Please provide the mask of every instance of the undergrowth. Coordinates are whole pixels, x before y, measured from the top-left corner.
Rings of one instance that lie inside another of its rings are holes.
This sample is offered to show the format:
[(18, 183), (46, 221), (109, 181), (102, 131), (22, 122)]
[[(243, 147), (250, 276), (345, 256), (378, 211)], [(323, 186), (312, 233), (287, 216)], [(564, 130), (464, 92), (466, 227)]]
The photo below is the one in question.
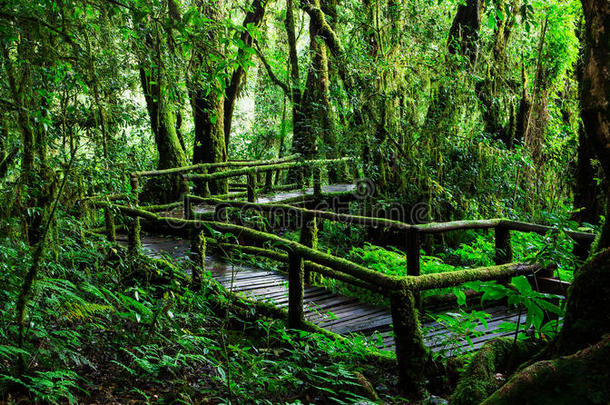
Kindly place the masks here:
[[(22, 279), (29, 266), (29, 249), (26, 245), (6, 239), (0, 240), (0, 318), (0, 400), (13, 404), (20, 401), (44, 403), (112, 403), (116, 402), (157, 403), (273, 403), (330, 402), (339, 403), (366, 402), (370, 392), (363, 388), (368, 378), (384, 401), (394, 402), (396, 376), (364, 360), (367, 345), (361, 340), (340, 342), (321, 335), (288, 330), (282, 322), (245, 310), (221, 291), (213, 280), (206, 278), (201, 291), (193, 292), (189, 288), (185, 269), (167, 261), (128, 255), (124, 249), (92, 236), (81, 238), (78, 224), (72, 223), (69, 231), (62, 231), (62, 243), (55, 243), (44, 259), (43, 277), (38, 280), (28, 310), (28, 325), (24, 347), (16, 346), (15, 303)], [(25, 370), (16, 367), (20, 359), (24, 359)]]

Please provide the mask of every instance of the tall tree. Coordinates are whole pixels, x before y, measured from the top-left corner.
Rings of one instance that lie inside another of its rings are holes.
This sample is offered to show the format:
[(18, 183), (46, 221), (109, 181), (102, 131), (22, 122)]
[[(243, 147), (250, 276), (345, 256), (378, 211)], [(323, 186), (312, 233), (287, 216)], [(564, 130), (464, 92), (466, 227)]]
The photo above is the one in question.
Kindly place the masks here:
[[(150, 123), (158, 153), (157, 169), (164, 169), (185, 166), (187, 162), (186, 154), (178, 135), (176, 124), (176, 109), (170, 97), (172, 84), (168, 72), (167, 43), (163, 28), (158, 18), (151, 19), (149, 15), (133, 13), (135, 21), (140, 30), (140, 35), (143, 40), (143, 46), (140, 47), (138, 56), (140, 81), (146, 102)], [(147, 182), (147, 188), (151, 191), (150, 195), (160, 195), (163, 202), (175, 201), (184, 190), (184, 185), (178, 177), (174, 177), (167, 180), (167, 185), (156, 182)], [(164, 7), (159, 10), (159, 17), (170, 18), (169, 8)]]
[[(222, 1), (197, 0), (196, 5), (202, 17), (208, 20), (200, 28), (195, 41), (190, 74), (190, 93), (195, 129), (193, 156), (193, 163), (204, 163), (223, 162), (227, 160), (227, 146), (225, 142), (224, 119), (224, 100), (223, 95), (224, 89), (220, 84), (219, 76), (224, 55), (220, 44), (221, 30), (220, 23), (222, 16)], [(228, 193), (228, 184), (226, 180), (220, 180), (209, 183), (211, 194), (223, 194)]]
[(475, 62), (478, 47), (478, 43), (480, 24), (480, 20), (481, 0), (467, 0), (466, 2), (459, 5), (451, 27), (449, 32), (448, 47), (449, 54), (460, 54), (468, 57), (471, 63)]
[(238, 66), (232, 74), (226, 90), (226, 96), (224, 102), (224, 121), (225, 143), (228, 149), (230, 141), (232, 122), (236, 101), (240, 94), (246, 78), (246, 69), (244, 66), (250, 63), (252, 53), (250, 51), (253, 44), (253, 38), (250, 30), (254, 27), (260, 26), (264, 20), (266, 8), (271, 0), (253, 0), (247, 12), (242, 25), (243, 29), (240, 35), (240, 45), (237, 56)]

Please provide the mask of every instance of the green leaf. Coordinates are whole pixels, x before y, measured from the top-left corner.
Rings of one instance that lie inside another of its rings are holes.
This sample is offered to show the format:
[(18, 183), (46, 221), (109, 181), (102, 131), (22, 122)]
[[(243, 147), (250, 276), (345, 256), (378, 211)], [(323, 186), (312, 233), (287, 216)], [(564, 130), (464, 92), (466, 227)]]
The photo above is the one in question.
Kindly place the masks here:
[(455, 289), (454, 291), (455, 297), (456, 295), (458, 305), (461, 306), (465, 305), (466, 303), (466, 294), (461, 290)]
[(522, 294), (527, 296), (528, 295), (532, 292), (532, 288), (529, 282), (525, 276), (521, 275), (522, 276), (515, 277), (512, 279), (511, 284), (513, 286)]

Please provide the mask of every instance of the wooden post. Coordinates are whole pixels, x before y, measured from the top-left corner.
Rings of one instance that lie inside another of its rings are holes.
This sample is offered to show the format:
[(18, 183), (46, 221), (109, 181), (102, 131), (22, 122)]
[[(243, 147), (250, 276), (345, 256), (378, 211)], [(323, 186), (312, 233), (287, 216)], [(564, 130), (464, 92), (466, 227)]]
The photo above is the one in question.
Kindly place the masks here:
[[(318, 231), (317, 226), (317, 219), (313, 216), (303, 214), (302, 219), (302, 224), (301, 226), (299, 243), (305, 246), (309, 247), (313, 249), (317, 249), (317, 235)], [(311, 284), (313, 280), (312, 279), (311, 273), (309, 270), (305, 270), (304, 275), (304, 280), (306, 284)]]
[[(410, 230), (412, 231), (407, 231), (406, 237), (407, 241), (407, 274), (410, 276), (419, 276), (421, 273), (420, 241), (420, 233), (414, 230)], [(416, 307), (421, 310), (422, 308), (422, 302), (420, 292), (413, 293), (415, 299)]]
[(257, 196), (257, 174), (255, 169), (252, 170), (247, 173), (247, 196), (248, 202), (256, 202)]
[(510, 231), (507, 227), (499, 226), (494, 229), (495, 237), (495, 253), (494, 262), (499, 265), (509, 263), (513, 261), (513, 255), (511, 243)]
[(184, 194), (183, 195), (183, 218), (188, 220), (189, 219), (194, 218), (194, 216), (192, 210), (192, 204), (189, 196), (190, 192), (190, 187), (186, 182), (186, 189)]
[(205, 268), (206, 258), (206, 240), (203, 231), (199, 231), (194, 229), (191, 232), (191, 248), (190, 246), (191, 259), (193, 263), (192, 269), (191, 286), (191, 290), (197, 291), (201, 289), (202, 273)]
[[(136, 216), (131, 219), (129, 228), (128, 237), (128, 247), (130, 252), (137, 252), (141, 247), (141, 239), (140, 235), (141, 229), (140, 218)], [(131, 187), (134, 194), (134, 204), (137, 209), (139, 202), (139, 181), (138, 177), (132, 175), (130, 178)]]
[[(201, 189), (200, 191), (203, 197), (206, 198), (210, 197), (209, 181), (205, 181), (200, 184)], [(207, 169), (203, 169), (202, 172), (202, 174), (207, 174), (208, 172), (208, 170)]]
[(110, 242), (116, 242), (116, 230), (114, 216), (112, 210), (110, 206), (104, 207), (105, 224), (107, 240)]
[(304, 294), (304, 265), (303, 258), (297, 253), (290, 250), (288, 260), (289, 290), (288, 326), (290, 328), (299, 328), (303, 325), (304, 317), (304, 310), (303, 306)]
[(273, 173), (275, 173), (271, 170), (267, 170), (269, 171), (266, 171), (265, 185), (264, 189), (265, 193), (269, 193), (272, 191), (273, 187)]
[(412, 399), (421, 399), (424, 389), (424, 372), (428, 357), (428, 353), (424, 344), (417, 312), (415, 298), (411, 290), (409, 290), (393, 291), (390, 296), (392, 318), (395, 343), (395, 350), (401, 386), (405, 393)]
[(321, 168), (319, 167), (314, 167), (313, 170), (313, 181), (314, 195), (314, 199), (318, 200), (321, 199), (322, 195), (321, 178)]

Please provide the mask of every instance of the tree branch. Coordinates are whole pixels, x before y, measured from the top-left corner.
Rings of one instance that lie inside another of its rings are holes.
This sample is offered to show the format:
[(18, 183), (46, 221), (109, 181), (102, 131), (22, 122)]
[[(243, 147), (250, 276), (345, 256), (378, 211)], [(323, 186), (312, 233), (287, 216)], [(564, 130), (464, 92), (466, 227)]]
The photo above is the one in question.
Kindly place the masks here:
[(281, 81), (275, 74), (263, 54), (259, 48), (257, 43), (255, 41), (255, 49), (258, 57), (265, 67), (268, 73), (271, 80), (277, 85), (289, 96), (290, 94), (290, 89), (287, 84)]

